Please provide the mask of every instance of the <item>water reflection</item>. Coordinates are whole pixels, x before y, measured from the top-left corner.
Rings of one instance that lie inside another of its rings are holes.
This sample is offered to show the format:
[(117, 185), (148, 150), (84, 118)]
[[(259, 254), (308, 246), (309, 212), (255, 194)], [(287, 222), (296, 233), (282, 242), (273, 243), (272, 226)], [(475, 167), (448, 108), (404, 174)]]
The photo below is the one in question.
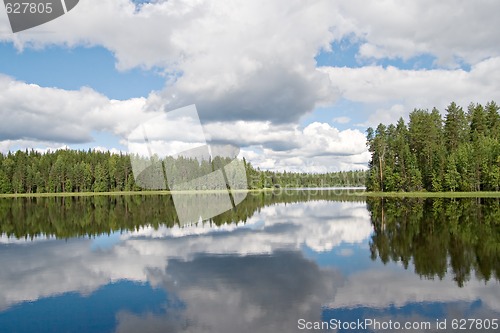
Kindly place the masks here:
[(152, 279), (161, 287), (174, 292), (186, 304), (180, 313), (169, 313), (162, 315), (121, 313), (118, 317), (118, 332), (136, 332), (138, 328), (148, 331), (162, 332), (167, 327), (175, 332), (217, 332), (221, 333), (244, 332), (264, 332), (295, 331), (298, 325), (290, 318), (305, 318), (312, 321), (321, 319), (321, 305), (333, 297), (336, 287), (337, 274), (333, 271), (321, 269), (318, 265), (306, 259), (299, 252), (284, 252), (278, 251), (272, 256), (258, 255), (240, 256), (199, 256), (190, 261), (171, 260), (166, 270), (152, 272)]
[[(146, 194), (127, 196), (55, 197), (15, 198), (0, 198), (0, 234), (12, 238), (44, 238), (48, 236), (59, 238), (66, 238), (82, 236), (94, 236), (119, 231), (123, 232), (136, 230), (141, 227), (148, 226), (155, 228), (180, 225), (172, 197), (168, 195), (151, 195)], [(322, 200), (335, 201), (362, 202), (362, 198), (346, 195), (339, 192), (332, 196), (332, 191), (292, 191), (286, 195), (280, 191), (277, 192), (251, 192), (236, 208), (209, 219), (210, 223), (217, 226), (224, 224), (235, 224), (244, 223), (263, 207), (283, 203), (291, 203)], [(206, 200), (195, 200), (204, 194), (190, 195), (190, 202), (200, 202), (207, 204)], [(198, 223), (199, 219), (193, 217), (192, 223)], [(220, 195), (225, 198), (225, 193)]]
[[(237, 211), (230, 211), (207, 222), (181, 227), (162, 215), (164, 208), (153, 207), (164, 200), (160, 197), (116, 197), (112, 203), (89, 198), (67, 202), (49, 201), (1, 202), (3, 240), (0, 244), (0, 325), (22, 331), (74, 331), (113, 332), (298, 332), (298, 319), (310, 322), (370, 318), (405, 321), (462, 318), (500, 318), (499, 258), (498, 200), (428, 200), (374, 199), (367, 202), (331, 196), (309, 197), (299, 193), (298, 196), (249, 196)], [(80, 313), (64, 326), (60, 317), (69, 305)], [(104, 307), (110, 316), (96, 319), (91, 315)], [(23, 315), (33, 319), (21, 329), (16, 320)], [(47, 313), (48, 299), (56, 310)], [(87, 210), (93, 214), (92, 218), (80, 216)], [(98, 322), (93, 326), (85, 326), (91, 319)], [(71, 223), (64, 227), (65, 214)], [(81, 235), (86, 237), (72, 238), (63, 235)], [(111, 235), (98, 235), (103, 229)], [(20, 226), (10, 219), (15, 216)], [(16, 239), (15, 234), (28, 240)], [(50, 223), (44, 226), (43, 217)]]
[(471, 279), (473, 273), (476, 279), (487, 281), (500, 278), (500, 201), (496, 199), (478, 199), (474, 198), (454, 199), (420, 199), (368, 199), (368, 205), (375, 231), (370, 243), (372, 258), (379, 258), (384, 264), (390, 261), (399, 262), (407, 269), (411, 262), (416, 274), (429, 279), (437, 278), (442, 280), (448, 273), (452, 275), (458, 286), (462, 286)]
[[(0, 265), (5, 268), (0, 271), (0, 309), (18, 301), (35, 300), (41, 297), (72, 291), (77, 291), (88, 294), (104, 284), (123, 279), (145, 282), (151, 282), (149, 273), (153, 270), (165, 270), (172, 259), (191, 260), (200, 254), (227, 255), (236, 255), (240, 257), (251, 254), (257, 255), (261, 254), (272, 255), (279, 250), (299, 250), (304, 246), (316, 251), (326, 251), (343, 242), (361, 242), (369, 237), (372, 230), (364, 203), (356, 202), (312, 202), (307, 204), (299, 203), (286, 206), (272, 206), (261, 208), (261, 212), (250, 218), (245, 225), (212, 227), (208, 224), (185, 228), (175, 227), (171, 228), (163, 227), (156, 229), (149, 227), (117, 235), (117, 240), (108, 238), (59, 240), (25, 243), (13, 243), (0, 249)], [(112, 242), (106, 246), (95, 246), (95, 242), (102, 243), (106, 241)]]

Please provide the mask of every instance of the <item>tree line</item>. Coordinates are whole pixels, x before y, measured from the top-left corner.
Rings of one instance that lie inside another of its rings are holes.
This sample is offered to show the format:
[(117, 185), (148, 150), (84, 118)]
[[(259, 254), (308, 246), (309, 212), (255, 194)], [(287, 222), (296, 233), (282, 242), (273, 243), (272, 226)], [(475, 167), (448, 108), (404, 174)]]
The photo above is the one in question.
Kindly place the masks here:
[[(0, 155), (0, 194), (45, 193), (94, 192), (140, 191), (145, 189), (140, 186), (143, 182), (137, 183), (134, 177), (130, 155), (90, 150), (86, 151), (65, 149), (43, 153), (33, 150), (18, 151)], [(280, 187), (321, 187), (344, 186), (364, 186), (366, 171), (335, 172), (316, 174), (264, 171), (254, 167), (244, 159), (236, 161), (244, 166), (246, 173), (246, 184), (244, 177), (236, 172), (228, 172), (226, 176), (234, 183), (253, 189)], [(175, 178), (176, 184), (207, 174), (220, 167), (229, 165), (232, 160), (227, 158), (217, 157), (212, 161), (181, 157), (174, 160), (171, 156), (160, 160), (156, 155), (149, 158), (141, 158), (137, 156), (133, 156), (135, 162), (151, 165), (150, 169), (140, 175), (138, 180), (145, 180), (141, 177), (152, 177), (153, 182), (164, 177), (165, 171), (162, 166), (169, 167), (168, 174)], [(201, 190), (205, 189), (203, 182), (193, 185), (195, 190)], [(169, 189), (168, 182), (163, 189)]]
[(367, 190), (373, 191), (499, 191), (500, 185), (500, 121), (499, 106), (493, 101), (484, 105), (471, 103), (466, 110), (452, 102), (446, 109), (444, 119), (435, 107), (432, 111), (416, 109), (410, 113), (408, 126), (401, 117), (396, 124), (385, 125), (381, 123), (376, 129), (367, 128), (367, 144), (371, 157), (366, 183)]

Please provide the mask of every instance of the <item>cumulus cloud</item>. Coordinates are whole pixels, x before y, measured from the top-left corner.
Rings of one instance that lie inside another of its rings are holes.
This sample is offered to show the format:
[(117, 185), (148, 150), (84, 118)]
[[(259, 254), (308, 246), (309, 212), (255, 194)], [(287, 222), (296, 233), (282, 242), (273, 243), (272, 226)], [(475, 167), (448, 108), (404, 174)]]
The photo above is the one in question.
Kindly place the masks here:
[(341, 131), (334, 127), (326, 123), (315, 122), (310, 124), (303, 128), (297, 125), (275, 125), (270, 122), (250, 122), (241, 121), (237, 122), (221, 122), (208, 124), (204, 126), (208, 140), (216, 142), (236, 144), (242, 146), (262, 145), (277, 152), (285, 152), (290, 153), (290, 150), (299, 150), (308, 157), (319, 155), (352, 155), (361, 153), (365, 150), (363, 146), (365, 141), (364, 135), (359, 130), (347, 130)]
[(255, 166), (265, 169), (295, 171), (306, 171), (319, 172), (359, 169), (365, 168), (369, 158), (365, 142), (365, 136), (361, 131), (348, 129), (341, 131), (326, 123), (314, 122), (302, 128), (297, 125), (276, 125), (270, 122), (247, 121), (239, 121), (235, 122), (219, 122), (206, 124), (204, 127), (209, 141), (235, 144), (246, 148), (242, 149), (242, 155), (252, 162)]
[(42, 153), (53, 150), (54, 151), (60, 149), (66, 149), (68, 146), (65, 144), (59, 142), (49, 141), (27, 140), (4, 140), (0, 142), (0, 153), (7, 153), (10, 151), (15, 151), (19, 149), (30, 149), (28, 150), (34, 149), (34, 150)]
[[(125, 140), (139, 124), (150, 123), (155, 124), (148, 133), (149, 139), (155, 151), (171, 154), (178, 153), (189, 148), (194, 144), (201, 145), (205, 139), (213, 143), (230, 144), (242, 147), (256, 147), (266, 154), (263, 158), (273, 161), (274, 168), (284, 170), (299, 169), (306, 166), (305, 158), (309, 158), (309, 168), (315, 168), (322, 165), (320, 159), (326, 157), (331, 159), (327, 170), (342, 170), (352, 168), (358, 163), (362, 164), (367, 162), (366, 149), (364, 135), (358, 130), (339, 130), (325, 123), (313, 123), (303, 128), (296, 124), (276, 124), (270, 121), (221, 121), (206, 123), (202, 130), (195, 114), (181, 110), (166, 113), (156, 110), (148, 110), (147, 98), (136, 98), (122, 101), (111, 100), (89, 88), (85, 88), (75, 91), (43, 87), (18, 81), (5, 76), (0, 76), (0, 115), (3, 120), (0, 126), (0, 150), (5, 151), (11, 148), (23, 146), (45, 149), (63, 147), (68, 144), (87, 143), (93, 141), (92, 134), (96, 131), (107, 131), (116, 135), (134, 151), (134, 141)], [(257, 166), (266, 167), (263, 161), (248, 155), (244, 155)], [(333, 160), (342, 158), (344, 166)], [(162, 141), (155, 140), (159, 138), (166, 139)]]
[[(327, 76), (315, 69), (314, 56), (322, 49), (327, 49), (337, 34), (331, 29), (337, 17), (334, 4), (326, 0), (317, 1), (313, 4), (297, 0), (291, 1), (234, 1), (229, 4), (222, 1), (162, 1), (136, 6), (128, 0), (111, 0), (105, 1), (89, 0), (79, 4), (75, 9), (62, 17), (37, 28), (13, 35), (1, 35), (0, 39), (12, 41), (19, 47), (41, 47), (54, 44), (71, 46), (80, 45), (102, 45), (115, 54), (118, 69), (143, 68), (160, 68), (168, 78), (165, 90), (158, 93), (159, 98), (150, 100), (152, 109), (162, 107), (168, 110), (191, 104), (198, 104), (201, 117), (207, 120), (263, 119), (284, 123), (298, 120), (301, 115), (312, 110), (319, 103), (330, 101), (335, 98)], [(41, 34), (43, 30), (51, 33)]]
[(496, 14), (500, 8), (499, 2), (492, 0), (488, 0), (475, 3), (465, 0), (448, 0), (437, 3), (429, 0), (421, 1), (388, 1), (367, 3), (361, 0), (344, 0), (339, 3), (339, 9), (343, 16), (350, 18), (352, 31), (362, 43), (359, 52), (359, 57), (376, 59), (389, 58), (398, 58), (406, 59), (423, 54), (429, 54), (435, 56), (439, 65), (454, 67), (463, 62), (470, 64), (475, 64), (485, 59), (500, 55), (500, 36), (496, 33), (500, 28), (500, 24), (496, 18)]
[[(86, 0), (65, 15), (44, 25), (17, 34), (1, 33), (0, 40), (14, 43), (19, 50), (27, 47), (40, 48), (55, 45), (67, 47), (84, 46), (102, 46), (113, 52), (119, 71), (134, 68), (153, 69), (165, 76), (165, 88), (141, 99), (112, 101), (88, 88), (74, 91), (40, 87), (0, 78), (2, 123), (0, 140), (52, 141), (56, 147), (63, 143), (78, 143), (91, 141), (91, 131), (107, 130), (122, 136), (145, 117), (146, 112), (167, 111), (195, 103), (203, 123), (215, 131), (214, 140), (230, 140), (247, 147), (246, 154), (259, 151), (268, 155), (259, 157), (259, 166), (275, 169), (318, 171), (351, 169), (367, 163), (368, 156), (357, 132), (346, 132), (317, 125), (302, 129), (295, 126), (301, 116), (319, 106), (332, 105), (341, 95), (345, 100), (362, 103), (358, 114), (351, 117), (362, 127), (395, 120), (417, 107), (442, 109), (452, 100), (466, 106), (469, 102), (485, 102), (499, 97), (500, 57), (499, 23), (495, 15), (499, 8), (497, 1), (483, 1), (478, 4), (463, 0), (431, 1), (387, 1), (367, 4), (362, 0), (317, 1), (313, 3), (300, 1), (219, 1), (195, 0), (158, 1), (137, 5), (129, 0)], [(416, 71), (370, 66), (359, 68), (316, 68), (315, 56), (322, 50), (331, 51), (331, 43), (347, 38), (361, 45), (356, 56), (364, 63), (396, 58), (408, 59), (423, 54), (436, 58), (436, 65), (442, 69)], [(7, 15), (0, 16), (0, 31), (9, 31)], [(348, 118), (331, 116), (334, 123), (347, 124)], [(460, 64), (472, 65), (470, 71), (455, 68)], [(183, 142), (175, 142), (172, 148), (183, 147)]]
[(426, 70), (404, 70), (393, 67), (371, 66), (356, 68), (321, 67), (321, 71), (328, 73), (334, 85), (339, 87), (343, 97), (349, 100), (362, 103), (370, 112), (365, 125), (373, 126), (381, 122), (394, 122), (401, 116), (406, 116), (415, 108), (431, 109), (435, 106), (443, 112), (452, 100), (465, 107), (472, 102), (485, 103), (492, 100), (500, 100), (500, 57), (495, 57), (480, 62), (472, 66), (470, 72), (461, 69), (451, 70), (440, 69)]
[[(317, 1), (312, 4), (299, 1), (275, 1), (271, 3), (264, 1), (234, 1), (230, 4), (222, 1), (189, 0), (159, 1), (138, 5), (129, 0), (87, 0), (66, 15), (45, 25), (17, 34), (1, 34), (0, 39), (14, 42), (21, 49), (28, 46), (39, 47), (53, 44), (74, 45), (102, 45), (115, 53), (119, 68), (124, 69), (139, 66), (147, 68), (159, 67), (181, 72), (188, 69), (188, 81), (182, 81), (184, 91), (205, 90), (225, 94), (228, 87), (243, 82), (237, 75), (254, 74), (273, 65), (296, 65), (285, 67), (286, 73), (311, 64), (314, 56), (320, 48), (328, 49), (331, 42), (351, 35), (362, 43), (359, 57), (380, 59), (399, 57), (407, 59), (423, 53), (435, 55), (440, 63), (452, 65), (458, 61), (474, 64), (487, 58), (500, 55), (500, 38), (496, 32), (500, 26), (495, 14), (499, 9), (498, 1), (490, 0), (473, 3), (467, 0), (425, 1), (390, 1), (367, 3), (361, 0)], [(1, 31), (9, 31), (7, 16), (0, 17)]]
[(92, 141), (92, 131), (108, 130), (120, 134), (124, 134), (131, 130), (138, 122), (150, 116), (144, 109), (145, 99), (137, 98), (123, 101), (111, 100), (89, 88), (85, 87), (77, 91), (72, 91), (55, 88), (41, 87), (35, 84), (24, 83), (5, 76), (0, 76), (0, 116), (3, 120), (0, 124), (0, 140), (7, 144), (33, 141), (58, 143), (80, 143)]
[(259, 147), (250, 147), (241, 150), (241, 156), (252, 162), (253, 166), (258, 167), (264, 170), (295, 172), (320, 173), (355, 170), (366, 170), (368, 162), (371, 156), (368, 151), (359, 154), (347, 155), (329, 155), (304, 157), (294, 153), (282, 152), (277, 152), (270, 149), (263, 149)]

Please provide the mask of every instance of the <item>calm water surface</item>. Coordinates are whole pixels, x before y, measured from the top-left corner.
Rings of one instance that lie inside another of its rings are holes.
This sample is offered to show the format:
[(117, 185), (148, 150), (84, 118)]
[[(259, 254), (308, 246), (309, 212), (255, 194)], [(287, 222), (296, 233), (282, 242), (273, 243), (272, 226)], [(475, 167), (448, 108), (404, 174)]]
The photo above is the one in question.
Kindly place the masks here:
[[(251, 194), (237, 208), (203, 223), (179, 226), (169, 196), (153, 196), (11, 199), (0, 199), (0, 332), (285, 332), (325, 331), (340, 332), (477, 332), (496, 332), (494, 323), (500, 321), (500, 204), (498, 199), (362, 199), (319, 192), (298, 192), (287, 195)], [(374, 325), (342, 330), (342, 324), (367, 323), (371, 320)], [(420, 325), (416, 330), (396, 329), (396, 324)], [(459, 330), (452, 327), (460, 319), (473, 319)]]

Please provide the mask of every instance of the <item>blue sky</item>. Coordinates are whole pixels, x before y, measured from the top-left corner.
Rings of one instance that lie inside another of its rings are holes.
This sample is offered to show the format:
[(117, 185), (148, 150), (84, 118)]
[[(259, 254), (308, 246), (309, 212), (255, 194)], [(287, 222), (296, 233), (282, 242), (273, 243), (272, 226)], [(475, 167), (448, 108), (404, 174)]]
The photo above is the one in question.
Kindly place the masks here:
[(315, 58), (317, 66), (327, 66), (344, 67), (357, 68), (365, 66), (372, 63), (385, 67), (392, 66), (402, 69), (431, 69), (437, 67), (434, 61), (437, 59), (431, 54), (425, 54), (417, 55), (408, 59), (404, 59), (400, 57), (378, 59), (374, 61), (358, 58), (360, 47), (364, 42), (352, 39), (352, 38), (347, 37), (331, 43), (331, 50), (322, 50)]
[[(55, 149), (68, 146), (77, 149), (99, 148), (127, 151), (126, 135), (151, 112), (167, 112), (191, 104), (196, 105), (207, 138), (232, 142), (241, 147), (241, 155), (264, 169), (317, 172), (366, 168), (369, 157), (363, 138), (367, 127), (404, 118), (415, 108), (430, 109), (435, 106), (443, 112), (452, 100), (465, 107), (471, 102), (485, 103), (491, 100), (500, 100), (500, 38), (496, 32), (500, 27), (493, 13), (500, 9), (496, 3), (471, 4), (460, 0), (447, 0), (436, 6), (420, 3), (410, 5), (392, 1), (366, 4), (362, 1), (319, 1), (314, 5), (298, 1), (255, 2), (230, 5), (215, 1), (192, 2), (87, 0), (60, 18), (41, 26), (13, 35), (4, 11), (0, 11), (0, 115), (4, 121), (0, 126), (0, 150), (4, 152), (20, 148)], [(179, 137), (179, 148), (184, 139)]]
[(115, 59), (113, 53), (102, 47), (78, 47), (72, 48), (53, 46), (38, 50), (29, 48), (19, 52), (12, 43), (0, 43), (0, 73), (14, 77), (14, 79), (47, 87), (55, 87), (67, 90), (77, 90), (84, 86), (90, 87), (96, 91), (105, 95), (111, 99), (127, 99), (135, 97), (147, 96), (151, 90), (159, 90), (164, 86), (165, 81), (160, 74), (154, 70), (147, 71), (136, 68), (125, 71), (118, 71), (115, 66)]

